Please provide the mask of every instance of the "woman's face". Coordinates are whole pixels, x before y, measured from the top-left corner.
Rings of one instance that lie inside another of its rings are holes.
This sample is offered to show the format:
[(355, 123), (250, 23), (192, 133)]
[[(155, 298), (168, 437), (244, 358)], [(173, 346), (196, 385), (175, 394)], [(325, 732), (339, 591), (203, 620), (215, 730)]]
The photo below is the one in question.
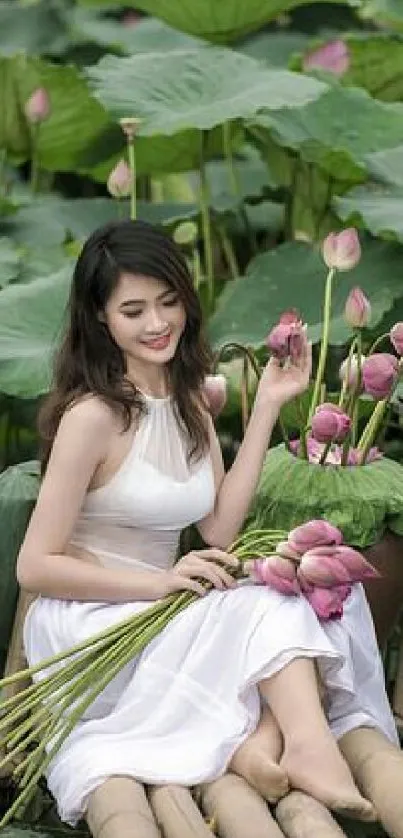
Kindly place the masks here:
[(179, 341), (185, 327), (186, 320), (185, 309), (175, 290), (162, 280), (126, 273), (122, 273), (117, 285), (107, 303), (104, 314), (105, 320), (111, 335), (129, 361), (142, 365), (165, 365), (174, 357)]

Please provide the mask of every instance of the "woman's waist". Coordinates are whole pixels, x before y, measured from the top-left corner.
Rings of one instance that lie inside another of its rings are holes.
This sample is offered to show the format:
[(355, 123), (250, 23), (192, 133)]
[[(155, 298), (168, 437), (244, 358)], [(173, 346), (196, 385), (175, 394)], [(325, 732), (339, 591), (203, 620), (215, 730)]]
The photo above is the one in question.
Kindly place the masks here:
[(176, 558), (180, 535), (180, 531), (151, 530), (142, 530), (138, 528), (120, 526), (106, 522), (96, 522), (96, 526), (91, 526), (92, 522), (88, 521), (79, 521), (71, 536), (66, 552), (86, 561), (97, 563), (105, 567), (119, 567), (153, 570), (165, 570), (171, 568)]

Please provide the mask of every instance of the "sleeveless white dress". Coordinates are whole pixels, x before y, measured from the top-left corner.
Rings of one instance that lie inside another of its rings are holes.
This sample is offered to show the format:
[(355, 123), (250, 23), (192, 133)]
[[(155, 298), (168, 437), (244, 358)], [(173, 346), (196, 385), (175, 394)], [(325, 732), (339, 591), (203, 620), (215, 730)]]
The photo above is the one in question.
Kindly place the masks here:
[[(240, 583), (236, 589), (223, 592), (214, 590), (188, 607), (137, 658), (120, 673), (88, 710), (52, 762), (47, 775), (49, 788), (56, 798), (61, 819), (73, 825), (85, 814), (89, 794), (109, 776), (126, 775), (151, 784), (172, 783), (189, 786), (216, 778), (224, 772), (235, 750), (255, 728), (261, 711), (257, 683), (279, 671), (294, 658), (303, 655), (316, 659), (327, 691), (327, 718), (336, 738), (360, 724), (380, 728), (393, 742), (398, 739), (385, 691), (383, 672), (369, 609), (361, 586), (355, 584), (340, 621), (320, 623), (305, 598), (288, 597), (258, 585)], [(213, 508), (215, 494), (212, 467), (208, 456), (191, 468), (186, 461), (184, 441), (170, 400), (146, 397), (147, 413), (142, 419), (128, 456), (107, 485), (88, 493), (70, 541), (96, 554), (105, 567), (162, 570), (173, 566), (181, 529), (207, 515)], [(149, 607), (150, 602), (88, 603), (39, 597), (31, 606), (25, 622), (24, 640), (27, 659), (31, 665), (70, 647), (110, 625)]]

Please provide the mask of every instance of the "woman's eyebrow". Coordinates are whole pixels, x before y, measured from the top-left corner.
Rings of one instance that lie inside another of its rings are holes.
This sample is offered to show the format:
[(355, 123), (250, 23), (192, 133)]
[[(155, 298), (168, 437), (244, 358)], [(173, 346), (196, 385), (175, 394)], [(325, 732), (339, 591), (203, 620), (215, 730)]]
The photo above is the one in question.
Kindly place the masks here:
[[(122, 302), (119, 307), (122, 308), (132, 305), (138, 305), (145, 304), (147, 301), (143, 299), (130, 299)], [(173, 289), (168, 289), (157, 296), (157, 300), (163, 299), (166, 296), (175, 293)]]

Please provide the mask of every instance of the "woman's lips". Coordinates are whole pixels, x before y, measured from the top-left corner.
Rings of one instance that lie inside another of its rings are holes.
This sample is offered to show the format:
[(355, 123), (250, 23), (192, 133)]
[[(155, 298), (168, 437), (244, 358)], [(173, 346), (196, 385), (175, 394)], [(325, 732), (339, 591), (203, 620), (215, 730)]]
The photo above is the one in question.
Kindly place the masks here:
[(150, 348), (157, 350), (162, 350), (167, 348), (170, 342), (171, 338), (171, 333), (152, 340), (147, 341), (143, 341), (144, 345)]

